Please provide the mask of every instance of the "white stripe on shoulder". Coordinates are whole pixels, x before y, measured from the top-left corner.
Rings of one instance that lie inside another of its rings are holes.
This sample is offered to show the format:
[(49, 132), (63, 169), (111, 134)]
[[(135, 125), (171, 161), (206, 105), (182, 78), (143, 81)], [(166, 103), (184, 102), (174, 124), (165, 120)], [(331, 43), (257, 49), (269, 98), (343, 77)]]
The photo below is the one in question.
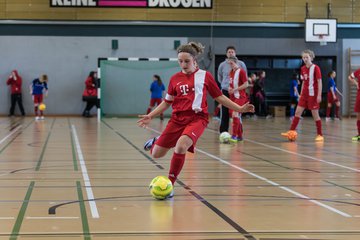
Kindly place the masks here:
[(200, 69), (195, 73), (194, 78), (194, 83), (195, 93), (194, 100), (192, 105), (192, 109), (197, 113), (202, 111), (201, 105), (202, 103), (203, 95), (203, 91), (206, 73), (206, 71)]
[(309, 73), (309, 96), (313, 96), (315, 95), (314, 88), (314, 81), (315, 83), (314, 74), (315, 66), (314, 64), (310, 66)]
[[(233, 82), (234, 80), (234, 89), (237, 89), (239, 86), (239, 77), (241, 69), (239, 67), (235, 72)], [(235, 90), (234, 93), (235, 98), (239, 99), (240, 96), (239, 91), (240, 90)]]

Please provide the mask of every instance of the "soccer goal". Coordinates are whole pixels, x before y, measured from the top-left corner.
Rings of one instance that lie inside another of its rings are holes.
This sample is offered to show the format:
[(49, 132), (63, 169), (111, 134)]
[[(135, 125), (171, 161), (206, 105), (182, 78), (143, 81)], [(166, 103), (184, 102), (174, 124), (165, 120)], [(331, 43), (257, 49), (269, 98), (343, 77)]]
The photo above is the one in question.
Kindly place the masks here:
[[(98, 58), (98, 74), (99, 82), (98, 97), (100, 101), (100, 107), (98, 110), (98, 121), (100, 121), (102, 117), (127, 117), (136, 116), (139, 114), (145, 114), (150, 102), (150, 86), (153, 80), (153, 75), (156, 74), (160, 76), (166, 88), (172, 75), (180, 70), (179, 66), (177, 62), (177, 58)], [(170, 110), (164, 113), (169, 114)]]

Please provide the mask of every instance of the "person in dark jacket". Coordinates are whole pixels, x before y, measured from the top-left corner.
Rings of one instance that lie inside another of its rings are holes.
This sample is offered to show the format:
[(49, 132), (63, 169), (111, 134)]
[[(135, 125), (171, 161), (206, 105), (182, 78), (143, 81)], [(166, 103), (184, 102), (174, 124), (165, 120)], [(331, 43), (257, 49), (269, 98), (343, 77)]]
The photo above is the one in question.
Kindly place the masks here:
[(11, 92), (11, 105), (9, 113), (9, 116), (13, 116), (14, 115), (15, 107), (16, 103), (18, 103), (22, 116), (26, 115), (25, 114), (24, 108), (22, 102), (22, 79), (18, 73), (18, 71), (17, 70), (13, 70), (6, 83), (10, 86)]
[(91, 71), (85, 82), (85, 89), (83, 93), (83, 99), (87, 104), (84, 110), (82, 115), (85, 117), (91, 117), (90, 112), (90, 111), (95, 105), (98, 109), (99, 107), (99, 102), (97, 98), (97, 86), (98, 88), (97, 79), (97, 72), (93, 71)]

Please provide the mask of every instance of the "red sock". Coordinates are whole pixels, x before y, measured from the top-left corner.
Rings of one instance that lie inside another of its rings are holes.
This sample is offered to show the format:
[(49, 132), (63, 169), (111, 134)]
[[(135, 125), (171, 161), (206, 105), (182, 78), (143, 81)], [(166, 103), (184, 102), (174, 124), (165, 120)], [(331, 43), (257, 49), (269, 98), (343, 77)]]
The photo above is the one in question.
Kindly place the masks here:
[(38, 106), (36, 106), (34, 107), (35, 115), (36, 116), (38, 116)]
[(300, 120), (300, 118), (296, 116), (293, 118), (293, 119), (290, 129), (291, 130), (295, 130)]
[(243, 126), (241, 116), (241, 114), (239, 120), (239, 124), (238, 133), (237, 134), (239, 138), (242, 138), (243, 136)]
[(233, 117), (232, 130), (232, 136), (237, 136), (239, 127), (240, 127), (240, 121), (238, 117)]
[(174, 182), (176, 181), (177, 177), (179, 174), (180, 173), (185, 161), (185, 154), (178, 154), (174, 152), (171, 160), (169, 174), (168, 176), (174, 186)]
[(43, 111), (40, 110), (40, 116), (43, 116)]
[(335, 111), (335, 117), (338, 118), (339, 118), (339, 111), (340, 107), (338, 106), (336, 106)]
[(358, 136), (360, 136), (360, 120), (357, 120), (357, 126), (358, 132)]
[(331, 107), (327, 107), (326, 112), (326, 117), (329, 118), (330, 116)]
[(151, 112), (151, 108), (148, 108), (147, 110), (147, 114), (149, 114)]
[(218, 116), (220, 109), (219, 107), (216, 107), (214, 113), (215, 118), (217, 116)]
[(322, 136), (322, 129), (321, 120), (317, 120), (316, 122), (315, 120), (317, 130), (317, 134)]

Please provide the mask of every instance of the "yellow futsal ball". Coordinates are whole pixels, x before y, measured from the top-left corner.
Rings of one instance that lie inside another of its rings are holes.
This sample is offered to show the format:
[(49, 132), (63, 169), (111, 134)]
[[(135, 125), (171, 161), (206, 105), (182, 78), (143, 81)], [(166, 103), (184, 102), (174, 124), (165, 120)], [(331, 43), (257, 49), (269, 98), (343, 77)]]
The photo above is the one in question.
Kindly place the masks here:
[(156, 199), (161, 200), (163, 200), (169, 197), (172, 192), (173, 188), (172, 182), (171, 181), (168, 177), (164, 176), (156, 176), (151, 182), (149, 186), (150, 192), (152, 196)]
[(43, 103), (42, 102), (39, 106), (39, 110), (44, 111), (46, 109), (46, 105)]

